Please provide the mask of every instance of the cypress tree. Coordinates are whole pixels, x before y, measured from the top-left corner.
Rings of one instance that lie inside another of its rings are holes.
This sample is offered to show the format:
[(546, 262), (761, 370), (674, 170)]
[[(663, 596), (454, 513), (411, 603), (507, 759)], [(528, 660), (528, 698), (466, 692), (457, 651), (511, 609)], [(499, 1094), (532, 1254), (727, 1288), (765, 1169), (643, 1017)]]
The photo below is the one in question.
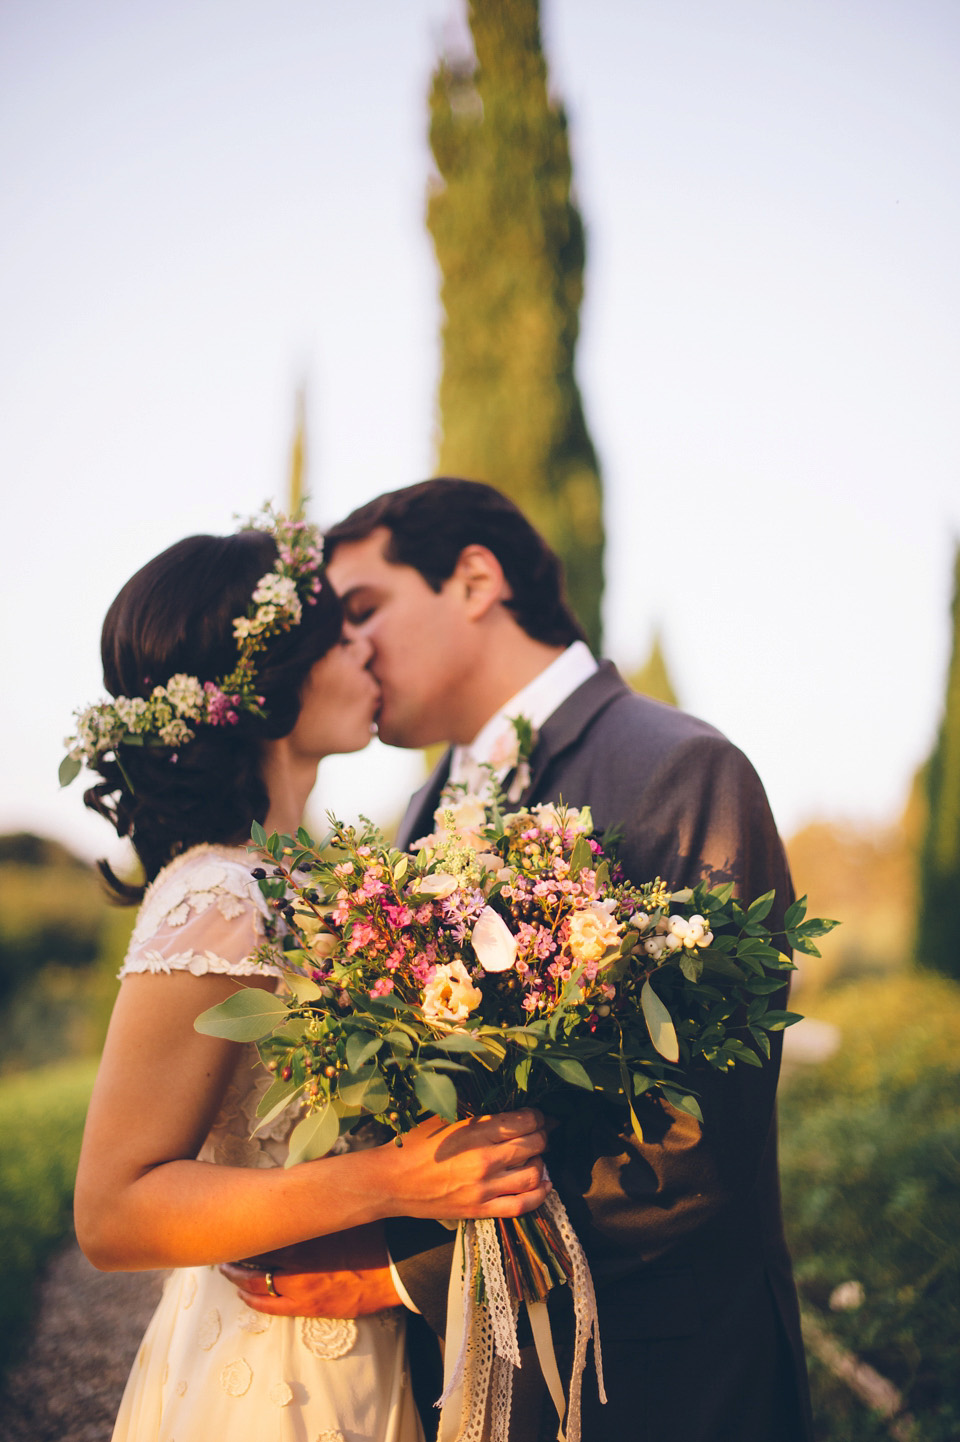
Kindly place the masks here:
[(430, 139), (438, 173), (429, 193), (427, 218), (441, 272), (443, 367), (439, 390), (438, 472), (485, 480), (511, 495), (559, 553), (565, 565), (569, 597), (594, 646), (599, 646), (604, 536), (601, 479), (574, 372), (585, 254), (583, 224), (571, 194), (571, 167), (565, 111), (550, 95), (540, 33), (538, 0), (470, 0), (468, 12), (477, 60), (440, 59), (430, 92)]
[(654, 635), (649, 656), (646, 662), (626, 678), (632, 689), (651, 698), (676, 707), (679, 703), (668, 669), (659, 630)]
[(925, 829), (920, 849), (916, 957), (924, 965), (960, 981), (960, 543), (955, 554), (952, 612), (953, 637), (943, 718), (936, 744), (924, 770), (927, 804)]

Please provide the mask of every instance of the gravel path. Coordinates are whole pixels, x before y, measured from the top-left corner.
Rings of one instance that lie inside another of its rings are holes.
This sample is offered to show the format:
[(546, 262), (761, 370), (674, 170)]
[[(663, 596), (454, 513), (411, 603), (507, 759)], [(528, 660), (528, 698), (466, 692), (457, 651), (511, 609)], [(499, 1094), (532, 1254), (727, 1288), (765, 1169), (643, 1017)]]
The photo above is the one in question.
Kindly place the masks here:
[(86, 1260), (73, 1240), (52, 1259), (40, 1287), (33, 1333), (27, 1350), (8, 1376), (7, 1386), (0, 1399), (0, 1442), (109, 1442), (122, 1391), (139, 1342), (158, 1299), (163, 1279), (162, 1272), (100, 1274)]

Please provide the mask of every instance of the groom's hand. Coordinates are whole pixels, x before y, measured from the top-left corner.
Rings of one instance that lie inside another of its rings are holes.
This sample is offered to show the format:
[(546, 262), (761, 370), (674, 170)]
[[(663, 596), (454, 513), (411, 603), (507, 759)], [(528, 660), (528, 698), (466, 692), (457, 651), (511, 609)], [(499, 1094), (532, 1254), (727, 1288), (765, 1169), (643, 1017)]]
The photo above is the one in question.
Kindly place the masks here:
[[(241, 1299), (254, 1310), (272, 1315), (342, 1317), (356, 1317), (402, 1305), (392, 1280), (382, 1228), (376, 1223), (304, 1242), (238, 1263), (222, 1264), (219, 1271), (238, 1288)], [(268, 1276), (272, 1279), (274, 1292), (269, 1291)]]

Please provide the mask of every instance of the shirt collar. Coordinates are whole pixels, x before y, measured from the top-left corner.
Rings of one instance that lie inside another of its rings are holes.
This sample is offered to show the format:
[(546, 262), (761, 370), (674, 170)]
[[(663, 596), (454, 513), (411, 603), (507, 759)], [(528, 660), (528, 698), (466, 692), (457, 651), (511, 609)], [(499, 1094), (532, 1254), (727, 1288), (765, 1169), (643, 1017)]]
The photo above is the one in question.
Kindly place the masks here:
[[(450, 780), (456, 782), (468, 775), (474, 767), (492, 762), (506, 735), (513, 732), (512, 719), (524, 716), (536, 732), (568, 697), (598, 670), (598, 664), (585, 642), (578, 640), (570, 645), (539, 674), (498, 709), (468, 746), (455, 746), (451, 757)], [(508, 768), (499, 768), (503, 774)]]

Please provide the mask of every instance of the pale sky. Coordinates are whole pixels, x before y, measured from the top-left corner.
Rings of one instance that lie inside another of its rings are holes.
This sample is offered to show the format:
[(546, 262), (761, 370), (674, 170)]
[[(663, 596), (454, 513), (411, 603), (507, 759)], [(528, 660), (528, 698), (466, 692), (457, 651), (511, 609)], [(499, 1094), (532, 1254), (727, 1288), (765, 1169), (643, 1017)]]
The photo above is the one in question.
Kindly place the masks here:
[[(913, 770), (930, 748), (943, 698), (952, 546), (959, 533), (960, 7), (938, 0), (542, 0), (551, 82), (569, 110), (577, 189), (588, 232), (587, 288), (578, 369), (589, 425), (603, 465), (609, 538), (605, 651), (628, 668), (644, 658), (657, 622), (684, 706), (722, 728), (755, 762), (786, 834), (813, 816), (884, 822), (899, 814)], [(428, 173), (426, 90), (437, 49), (463, 32), (461, 0), (4, 0), (0, 10), (0, 463), (4, 489), (2, 784), (0, 830), (23, 826), (61, 837), (92, 856), (109, 848), (106, 824), (83, 812), (79, 783), (59, 794), (55, 775), (73, 709), (99, 697), (98, 632), (109, 601), (131, 573), (164, 546), (194, 531), (222, 531), (284, 490), (296, 385), (306, 378), (313, 515), (327, 522), (380, 491), (430, 475), (438, 353), (437, 272), (423, 218)], [(321, 768), (322, 804), (389, 820), (420, 775), (420, 759), (379, 749)]]

